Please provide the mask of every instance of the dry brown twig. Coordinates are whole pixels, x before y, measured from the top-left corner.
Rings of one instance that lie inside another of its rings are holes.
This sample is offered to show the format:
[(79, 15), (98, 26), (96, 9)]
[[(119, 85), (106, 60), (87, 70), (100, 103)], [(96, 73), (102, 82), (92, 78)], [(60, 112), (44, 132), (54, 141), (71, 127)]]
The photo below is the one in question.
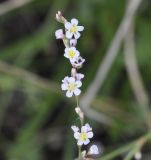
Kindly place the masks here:
[(18, 8), (23, 6), (24, 5), (25, 5), (32, 1), (33, 0), (11, 0), (4, 2), (0, 4), (0, 16), (6, 14), (6, 13)]
[(131, 24), (125, 37), (124, 42), (124, 47), (125, 63), (128, 75), (128, 77), (130, 81), (134, 94), (136, 98), (141, 110), (144, 112), (144, 116), (146, 124), (147, 124), (148, 128), (151, 128), (149, 114), (150, 116), (149, 102), (149, 98), (144, 86), (143, 83), (142, 77), (141, 77), (137, 63), (135, 53), (135, 43), (134, 28), (133, 19), (131, 23)]
[(102, 123), (102, 121), (108, 123), (108, 124), (110, 123), (110, 119), (101, 115), (97, 112), (94, 110), (90, 108), (90, 106), (93, 100), (102, 86), (105, 79), (108, 74), (113, 63), (117, 55), (120, 48), (122, 42), (124, 38), (128, 31), (129, 27), (131, 24), (131, 22), (135, 15), (137, 10), (140, 5), (142, 1), (143, 0), (130, 0), (132, 1), (128, 1), (128, 4), (126, 9), (125, 14), (121, 23), (115, 35), (107, 52), (96, 73), (96, 75), (94, 79), (88, 88), (86, 92), (82, 98), (80, 104), (83, 109), (83, 110), (88, 117), (92, 118), (97, 121)]

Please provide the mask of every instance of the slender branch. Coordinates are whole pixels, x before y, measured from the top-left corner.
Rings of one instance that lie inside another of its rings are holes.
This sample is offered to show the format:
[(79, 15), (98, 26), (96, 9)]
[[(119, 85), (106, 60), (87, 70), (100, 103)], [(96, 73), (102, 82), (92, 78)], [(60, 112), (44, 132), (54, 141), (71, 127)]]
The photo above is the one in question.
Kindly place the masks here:
[(0, 72), (10, 75), (16, 78), (18, 78), (25, 81), (29, 82), (37, 86), (41, 86), (40, 87), (50, 91), (52, 90), (53, 92), (61, 94), (61, 92), (59, 88), (59, 85), (56, 83), (52, 81), (48, 80), (36, 75), (36, 74), (30, 72), (23, 69), (21, 69), (12, 65), (8, 64), (4, 62), (0, 61)]
[(122, 42), (124, 38), (127, 33), (128, 29), (135, 14), (142, 0), (132, 0), (128, 2), (128, 5), (126, 9), (125, 15), (115, 35), (107, 52), (96, 73), (96, 75), (94, 79), (88, 88), (85, 94), (81, 100), (81, 105), (85, 113), (91, 118), (93, 117), (93, 119), (102, 123), (102, 121), (107, 121), (107, 123), (110, 123), (110, 119), (109, 121), (106, 117), (103, 117), (96, 112), (89, 108), (93, 100), (97, 94), (99, 90), (102, 86), (105, 79), (108, 74), (111, 67), (117, 55), (120, 48)]
[(148, 140), (149, 139), (151, 138), (150, 133), (146, 136), (144, 136), (137, 140), (134, 145), (132, 149), (130, 151), (126, 156), (124, 159), (125, 160), (131, 160), (137, 152), (139, 152), (141, 149), (145, 144)]
[(25, 5), (31, 2), (33, 0), (10, 0), (5, 2), (4, 2), (0, 4), (0, 16), (1, 16), (13, 10), (23, 6), (24, 5)]
[(149, 116), (150, 118), (149, 111), (150, 113), (149, 104), (149, 98), (144, 86), (143, 83), (142, 77), (141, 77), (137, 63), (135, 54), (134, 33), (134, 27), (133, 20), (129, 28), (128, 32), (125, 37), (124, 45), (124, 49), (125, 61), (127, 71), (134, 94), (138, 102), (141, 109), (144, 113), (145, 120), (148, 127), (149, 128), (151, 128), (150, 120)]
[(147, 133), (141, 137), (134, 141), (130, 143), (129, 143), (126, 145), (122, 147), (119, 147), (121, 148), (115, 150), (110, 153), (109, 153), (106, 155), (105, 155), (98, 159), (96, 160), (113, 160), (113, 158), (114, 158), (129, 151), (132, 151), (136, 149), (135, 147), (137, 146), (138, 149), (142, 148), (145, 143), (151, 139), (151, 132), (149, 132)]

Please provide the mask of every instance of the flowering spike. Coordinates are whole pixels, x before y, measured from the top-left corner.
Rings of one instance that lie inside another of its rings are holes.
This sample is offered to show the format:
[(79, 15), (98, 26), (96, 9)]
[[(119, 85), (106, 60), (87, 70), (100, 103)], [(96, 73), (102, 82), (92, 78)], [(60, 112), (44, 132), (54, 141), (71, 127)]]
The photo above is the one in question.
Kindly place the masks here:
[(79, 153), (78, 160), (86, 160), (88, 155), (94, 155), (99, 153), (98, 149), (96, 145), (92, 145), (87, 153), (84, 149), (84, 151), (81, 150), (81, 146), (90, 143), (90, 139), (94, 136), (93, 135), (92, 129), (88, 123), (84, 124), (83, 126), (84, 120), (84, 114), (79, 106), (79, 101), (78, 97), (81, 93), (80, 87), (82, 86), (82, 82), (81, 82), (85, 75), (77, 72), (82, 66), (85, 61), (80, 55), (80, 52), (76, 49), (77, 41), (80, 37), (80, 32), (84, 30), (84, 27), (78, 25), (78, 20), (75, 18), (71, 19), (71, 22), (69, 22), (63, 17), (61, 12), (59, 10), (56, 15), (56, 17), (57, 21), (64, 24), (65, 29), (60, 29), (55, 32), (56, 39), (62, 39), (65, 46), (64, 56), (68, 59), (72, 66), (71, 73), (71, 78), (70, 76), (66, 76), (62, 81), (61, 88), (63, 91), (66, 91), (66, 96), (70, 98), (70, 97), (74, 96), (76, 97), (77, 105), (75, 109), (75, 111), (77, 114), (79, 118), (81, 123), (81, 127), (78, 127), (74, 125), (70, 127), (72, 129), (74, 133), (74, 137), (77, 141), (77, 144), (79, 149)]

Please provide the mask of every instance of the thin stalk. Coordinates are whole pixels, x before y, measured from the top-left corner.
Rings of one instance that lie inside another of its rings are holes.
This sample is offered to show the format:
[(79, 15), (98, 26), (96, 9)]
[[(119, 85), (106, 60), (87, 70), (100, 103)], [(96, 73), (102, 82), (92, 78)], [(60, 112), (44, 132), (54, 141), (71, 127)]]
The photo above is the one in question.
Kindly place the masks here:
[[(78, 154), (78, 159), (81, 160), (82, 158), (81, 154), (82, 156), (81, 150), (81, 146), (78, 146), (79, 151)], [(84, 120), (85, 119), (81, 119), (80, 115), (79, 117), (81, 124), (81, 128), (83, 126)], [(79, 97), (77, 95), (76, 98), (77, 107), (79, 107)]]

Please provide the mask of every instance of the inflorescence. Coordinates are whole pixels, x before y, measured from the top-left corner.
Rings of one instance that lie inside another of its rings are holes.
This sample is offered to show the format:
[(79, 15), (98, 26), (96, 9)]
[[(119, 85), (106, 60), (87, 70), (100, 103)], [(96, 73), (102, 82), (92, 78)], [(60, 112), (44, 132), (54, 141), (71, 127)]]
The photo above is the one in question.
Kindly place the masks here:
[(97, 146), (96, 145), (92, 145), (89, 149), (88, 151), (82, 151), (81, 149), (83, 145), (87, 145), (90, 143), (90, 139), (93, 137), (93, 133), (92, 129), (88, 123), (84, 124), (84, 114), (79, 106), (79, 102), (78, 98), (81, 93), (82, 80), (85, 76), (81, 73), (76, 72), (82, 67), (85, 60), (80, 56), (80, 52), (76, 49), (77, 41), (80, 37), (81, 36), (80, 32), (84, 30), (84, 27), (78, 25), (78, 20), (74, 18), (69, 22), (63, 17), (60, 11), (56, 14), (56, 20), (64, 25), (65, 29), (58, 29), (55, 33), (56, 39), (62, 39), (65, 46), (64, 57), (68, 59), (71, 64), (72, 67), (71, 72), (71, 76), (67, 76), (62, 80), (61, 89), (66, 92), (66, 96), (69, 98), (73, 96), (77, 97), (76, 98), (77, 104), (75, 111), (79, 117), (81, 123), (81, 127), (80, 128), (76, 126), (71, 126), (71, 130), (72, 129), (74, 133), (74, 137), (77, 141), (77, 145), (79, 149), (79, 154), (77, 159), (80, 160), (87, 160), (90, 158), (92, 159), (93, 156), (99, 154), (99, 150)]

